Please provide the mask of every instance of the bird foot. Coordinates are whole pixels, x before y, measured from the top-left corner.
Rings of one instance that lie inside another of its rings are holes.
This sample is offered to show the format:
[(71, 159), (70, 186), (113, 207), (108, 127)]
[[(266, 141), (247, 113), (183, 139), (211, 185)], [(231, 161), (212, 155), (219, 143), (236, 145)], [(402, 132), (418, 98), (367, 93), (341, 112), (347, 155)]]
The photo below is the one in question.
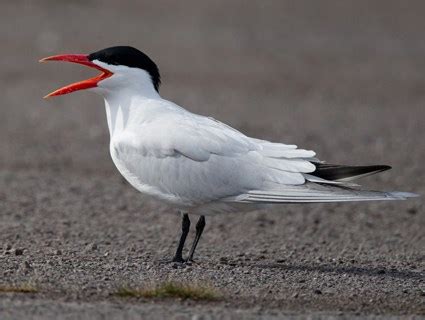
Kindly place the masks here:
[(190, 266), (192, 265), (194, 261), (192, 259), (188, 259), (178, 258), (179, 259), (173, 258), (172, 262), (174, 267), (181, 267)]
[(161, 264), (172, 264), (178, 266), (180, 266), (191, 265), (193, 261), (191, 260), (183, 259), (183, 257), (174, 257), (171, 259), (167, 258), (159, 260), (158, 263)]
[(174, 256), (172, 260), (170, 261), (173, 263), (184, 263), (186, 262), (183, 258), (182, 256)]

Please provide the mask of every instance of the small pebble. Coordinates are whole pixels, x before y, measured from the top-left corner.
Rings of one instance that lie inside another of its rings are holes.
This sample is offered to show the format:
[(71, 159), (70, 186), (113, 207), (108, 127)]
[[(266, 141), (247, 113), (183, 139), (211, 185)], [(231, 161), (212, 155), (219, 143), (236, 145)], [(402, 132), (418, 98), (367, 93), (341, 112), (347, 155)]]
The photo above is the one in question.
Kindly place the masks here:
[(98, 247), (96, 243), (91, 243), (87, 244), (84, 250), (84, 252), (94, 251), (97, 250)]
[(227, 257), (220, 257), (219, 261), (222, 263), (226, 263), (228, 261)]
[(315, 288), (314, 293), (319, 295), (323, 293), (322, 292), (320, 289), (316, 289)]
[(18, 256), (23, 255), (24, 250), (19, 248), (18, 248), (14, 250), (15, 255)]
[(407, 211), (409, 214), (414, 215), (417, 213), (417, 209), (413, 207), (411, 209), (410, 207)]
[(28, 261), (24, 261), (22, 265), (24, 270), (25, 268), (26, 270), (31, 269), (31, 265), (30, 264)]

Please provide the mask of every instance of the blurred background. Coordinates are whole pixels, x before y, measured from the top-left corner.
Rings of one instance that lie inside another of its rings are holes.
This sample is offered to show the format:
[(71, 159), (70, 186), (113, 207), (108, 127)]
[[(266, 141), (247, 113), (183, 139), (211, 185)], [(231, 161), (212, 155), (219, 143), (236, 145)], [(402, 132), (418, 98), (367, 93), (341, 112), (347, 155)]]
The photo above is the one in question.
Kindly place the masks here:
[[(100, 97), (83, 91), (43, 101), (44, 95), (59, 87), (94, 75), (94, 71), (77, 65), (57, 63), (38, 64), (40, 58), (59, 53), (89, 53), (114, 45), (131, 45), (147, 53), (159, 66), (162, 77), (161, 95), (194, 112), (213, 117), (255, 137), (294, 144), (316, 151), (319, 158), (331, 163), (392, 165), (394, 170), (360, 181), (370, 188), (425, 193), (425, 39), (425, 2), (392, 0), (350, 1), (344, 0), (298, 1), (184, 1), (48, 0), (28, 1), (17, 0), (0, 2), (0, 93), (0, 248), (24, 248), (24, 257), (35, 271), (17, 272), (21, 257), (0, 254), (4, 281), (34, 278), (41, 283), (65, 284), (84, 294), (127, 281), (169, 276), (170, 270), (155, 266), (148, 270), (145, 264), (172, 254), (177, 242), (179, 217), (157, 215), (155, 208), (140, 199), (140, 194), (124, 182), (110, 160), (104, 103)], [(321, 308), (388, 310), (418, 310), (420, 272), (424, 272), (424, 212), (421, 198), (405, 202), (279, 207), (267, 215), (257, 212), (230, 219), (224, 216), (208, 219), (207, 229), (197, 251), (201, 260), (212, 272), (201, 271), (199, 276), (240, 297), (259, 303), (257, 297), (265, 297), (263, 304), (268, 306), (271, 301), (302, 310), (315, 303)], [(284, 261), (289, 267), (262, 270), (248, 267), (256, 261)], [(220, 257), (248, 263), (247, 269), (223, 269)], [(86, 245), (94, 243), (97, 250), (86, 250)], [(317, 287), (327, 293), (315, 296)], [(308, 300), (297, 299), (298, 294), (308, 296)], [(62, 256), (47, 254), (59, 250)]]

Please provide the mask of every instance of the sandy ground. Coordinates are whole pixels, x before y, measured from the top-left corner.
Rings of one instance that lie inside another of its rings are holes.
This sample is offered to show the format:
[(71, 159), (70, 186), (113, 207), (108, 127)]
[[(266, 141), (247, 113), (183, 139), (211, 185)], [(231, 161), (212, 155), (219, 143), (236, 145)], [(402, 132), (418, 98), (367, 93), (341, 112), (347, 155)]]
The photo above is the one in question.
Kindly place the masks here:
[[(197, 263), (181, 269), (159, 263), (162, 258), (172, 255), (177, 242), (179, 216), (158, 214), (156, 205), (144, 199), (119, 176), (108, 155), (108, 134), (101, 98), (84, 92), (46, 101), (40, 97), (61, 85), (89, 76), (93, 73), (74, 65), (39, 65), (36, 60), (47, 55), (64, 52), (83, 53), (118, 44), (130, 44), (145, 51), (159, 64), (163, 78), (162, 95), (195, 112), (212, 116), (254, 136), (298, 145), (316, 150), (320, 158), (332, 163), (365, 164), (385, 163), (394, 166), (392, 171), (362, 181), (371, 188), (425, 193), (425, 174), (422, 163), (425, 158), (425, 75), (424, 6), (422, 1), (273, 1), (198, 1), (172, 2), (74, 1), (12, 1), (0, 3), (1, 74), (0, 161), (0, 286), (30, 284), (38, 288), (39, 293), (0, 293), (0, 319), (37, 319), (172, 318), (176, 319), (377, 318), (425, 316), (425, 216), (422, 198), (405, 202), (291, 206), (283, 206), (272, 211), (208, 218), (206, 231), (197, 252)], [(209, 284), (223, 295), (223, 299), (215, 302), (168, 300), (125, 299), (114, 296), (117, 288), (127, 285), (140, 286), (168, 280)]]

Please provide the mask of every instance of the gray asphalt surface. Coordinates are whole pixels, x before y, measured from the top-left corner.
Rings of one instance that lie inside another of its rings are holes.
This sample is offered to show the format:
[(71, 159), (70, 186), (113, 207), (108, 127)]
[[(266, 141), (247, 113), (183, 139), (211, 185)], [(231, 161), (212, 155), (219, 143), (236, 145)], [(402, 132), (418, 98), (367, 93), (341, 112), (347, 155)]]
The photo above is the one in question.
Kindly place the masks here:
[[(108, 152), (108, 132), (101, 98), (82, 92), (46, 101), (41, 96), (60, 86), (93, 75), (90, 70), (66, 64), (38, 65), (38, 58), (57, 53), (88, 53), (111, 45), (130, 44), (148, 53), (159, 64), (163, 80), (161, 95), (195, 112), (214, 117), (256, 137), (294, 144), (317, 151), (319, 157), (331, 163), (392, 165), (394, 170), (360, 181), (372, 189), (410, 191), (424, 194), (425, 76), (424, 5), (422, 1), (270, 1), (266, 2), (224, 1), (186, 2), (76, 1), (16, 1), (0, 3), (1, 74), (0, 161), (0, 287), (32, 283), (40, 292), (28, 294), (0, 293), (0, 319), (164, 318), (185, 319), (265, 318), (359, 318), (420, 317), (425, 315), (425, 216), (422, 198), (404, 202), (284, 206), (271, 211), (209, 218), (204, 236), (197, 251), (197, 262), (184, 268), (161, 264), (160, 260), (173, 254), (178, 239), (180, 219), (177, 215), (161, 213), (156, 204), (144, 199), (122, 179), (112, 164)], [(223, 295), (222, 301), (204, 302), (118, 298), (112, 294), (122, 285), (142, 286), (166, 280), (174, 280), (209, 284)]]

